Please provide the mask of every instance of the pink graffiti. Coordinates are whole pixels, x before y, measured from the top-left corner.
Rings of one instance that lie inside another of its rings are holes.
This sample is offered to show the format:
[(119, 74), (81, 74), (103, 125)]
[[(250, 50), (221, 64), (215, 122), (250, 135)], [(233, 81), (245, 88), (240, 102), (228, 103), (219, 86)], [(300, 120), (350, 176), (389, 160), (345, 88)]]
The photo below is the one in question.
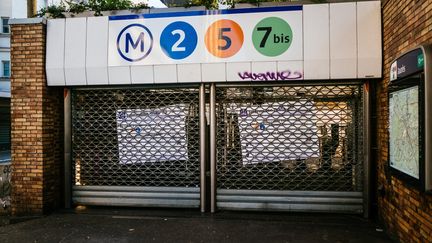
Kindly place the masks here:
[(288, 70), (284, 71), (278, 72), (272, 72), (270, 71), (258, 73), (248, 72), (238, 72), (239, 77), (243, 80), (248, 79), (255, 80), (253, 81), (258, 81), (287, 80), (295, 80), (300, 79), (304, 76), (301, 72), (297, 71), (292, 72)]

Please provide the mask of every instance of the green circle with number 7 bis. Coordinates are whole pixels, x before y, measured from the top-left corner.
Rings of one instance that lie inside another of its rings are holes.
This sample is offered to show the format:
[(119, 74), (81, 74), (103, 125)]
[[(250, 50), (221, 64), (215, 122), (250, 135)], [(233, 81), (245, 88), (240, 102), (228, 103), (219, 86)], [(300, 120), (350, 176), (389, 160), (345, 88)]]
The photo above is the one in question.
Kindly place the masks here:
[(280, 18), (276, 17), (269, 17), (260, 21), (255, 27), (252, 34), (252, 39), (255, 49), (260, 53), (266, 56), (274, 57), (283, 54), (290, 46), (292, 42), (293, 36), (292, 30), (288, 23), (284, 20)]

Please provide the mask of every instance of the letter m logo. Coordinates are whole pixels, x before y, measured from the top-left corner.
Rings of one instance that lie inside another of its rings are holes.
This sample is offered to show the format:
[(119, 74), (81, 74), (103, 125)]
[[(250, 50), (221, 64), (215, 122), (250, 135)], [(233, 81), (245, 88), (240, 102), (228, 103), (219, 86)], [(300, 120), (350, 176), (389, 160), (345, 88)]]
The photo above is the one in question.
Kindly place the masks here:
[[(153, 38), (152, 34), (146, 26), (140, 24), (134, 23), (125, 27), (121, 30), (117, 36), (116, 43), (117, 51), (120, 56), (125, 60), (130, 62), (134, 62), (139, 61), (147, 57), (150, 53), (152, 49), (153, 45)], [(114, 29), (117, 31), (117, 28)]]
[(141, 32), (137, 40), (134, 42), (130, 33), (126, 33), (125, 38), (125, 49), (126, 53), (129, 53), (129, 45), (132, 45), (132, 48), (135, 49), (139, 46), (140, 46), (140, 51), (143, 52), (144, 52), (144, 32)]

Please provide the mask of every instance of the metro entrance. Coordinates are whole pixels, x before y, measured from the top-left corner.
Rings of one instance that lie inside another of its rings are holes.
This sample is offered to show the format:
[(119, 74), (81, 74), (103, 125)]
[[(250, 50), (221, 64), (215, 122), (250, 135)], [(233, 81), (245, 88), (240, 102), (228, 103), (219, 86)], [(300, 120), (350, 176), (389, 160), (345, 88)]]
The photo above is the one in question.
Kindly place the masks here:
[(367, 217), (369, 200), (369, 82), (381, 77), (381, 33), (379, 1), (319, 4), (237, 9), (219, 11), (193, 10), (158, 12), (151, 9), (144, 13), (127, 15), (57, 19), (47, 20), (46, 74), (48, 86), (65, 87), (65, 200), (66, 204), (172, 207), (190, 207), (215, 212), (219, 209), (303, 211), (364, 213)]
[(152, 87), (93, 89), (71, 89), (72, 125), (72, 170), (73, 202), (80, 204), (98, 205), (195, 207), (212, 205), (212, 211), (220, 209), (275, 210), (300, 211), (334, 211), (363, 213), (364, 187), (364, 102), (363, 83), (352, 82), (343, 84), (300, 84), (207, 85), (171, 88)]

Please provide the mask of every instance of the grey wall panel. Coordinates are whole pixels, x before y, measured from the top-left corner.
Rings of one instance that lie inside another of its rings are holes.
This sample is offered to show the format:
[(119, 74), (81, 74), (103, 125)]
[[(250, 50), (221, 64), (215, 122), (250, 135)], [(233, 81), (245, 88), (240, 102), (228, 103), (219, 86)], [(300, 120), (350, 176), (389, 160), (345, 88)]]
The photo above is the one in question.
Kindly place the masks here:
[(357, 77), (357, 48), (356, 13), (356, 2), (351, 3), (342, 3), (330, 4), (330, 79), (351, 79)]
[(86, 62), (86, 34), (87, 18), (67, 18), (65, 26), (65, 58), (64, 62), (65, 74), (66, 85), (87, 85), (85, 66)]
[(108, 84), (108, 70), (107, 66), (108, 58), (108, 17), (104, 16), (102, 17), (91, 17), (87, 18), (87, 37), (86, 60), (87, 84), (90, 85), (104, 85)]
[(304, 55), (304, 79), (330, 79), (330, 42), (329, 29), (330, 25), (329, 20), (329, 4), (316, 4), (312, 5), (305, 5), (303, 9)]
[(357, 2), (357, 38), (358, 60), (358, 78), (369, 78), (373, 77), (376, 78), (382, 76), (382, 58), (381, 35), (381, 6), (379, 1), (369, 1), (365, 2)]
[(109, 78), (109, 82), (110, 86), (112, 84), (116, 85), (119, 84), (131, 84), (131, 74), (130, 67), (128, 66), (122, 66), (120, 67), (110, 67), (108, 68)]
[(49, 19), (47, 22), (47, 28), (46, 51), (46, 69), (47, 81), (48, 85), (53, 86), (63, 86), (67, 83), (65, 82), (64, 65), (64, 58), (65, 46), (64, 48), (65, 40), (65, 19)]

